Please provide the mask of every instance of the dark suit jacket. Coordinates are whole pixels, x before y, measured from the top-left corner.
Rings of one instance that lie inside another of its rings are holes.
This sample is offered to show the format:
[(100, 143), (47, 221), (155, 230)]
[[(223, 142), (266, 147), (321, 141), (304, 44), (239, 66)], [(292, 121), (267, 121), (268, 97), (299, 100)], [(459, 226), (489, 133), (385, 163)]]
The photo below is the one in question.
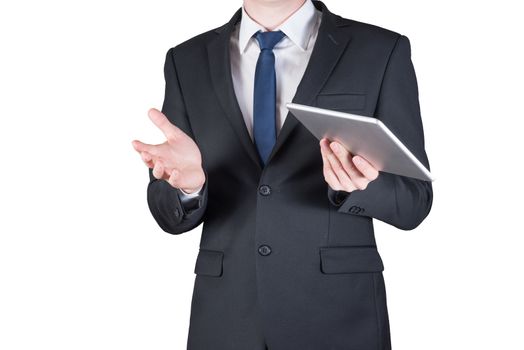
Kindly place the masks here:
[[(189, 331), (188, 350), (255, 350), (268, 348), (272, 350), (371, 350), (391, 348), (382, 259), (377, 251), (372, 218), (378, 219), (404, 230), (416, 228), (429, 213), (432, 203), (432, 183), (382, 172), (366, 189), (352, 192), (333, 191), (324, 180), (319, 142), (293, 115), (288, 114), (266, 167), (260, 163), (256, 148), (250, 138), (235, 96), (231, 76), (228, 45), (231, 32), (241, 16), (240, 8), (225, 25), (187, 40), (168, 51), (165, 64), (166, 91), (163, 111), (171, 121), (193, 138), (201, 150), (206, 179), (199, 208), (189, 210), (181, 205), (177, 190), (164, 181), (155, 179), (150, 171), (147, 199), (152, 215), (164, 231), (174, 234), (186, 232), (203, 223), (199, 254), (195, 266), (195, 281)], [(419, 104), (416, 78), (410, 55), (410, 44), (407, 37), (383, 28), (344, 18), (329, 12), (322, 2), (314, 0), (314, 6), (324, 12), (317, 41), (293, 102), (350, 112), (380, 118), (428, 168)]]

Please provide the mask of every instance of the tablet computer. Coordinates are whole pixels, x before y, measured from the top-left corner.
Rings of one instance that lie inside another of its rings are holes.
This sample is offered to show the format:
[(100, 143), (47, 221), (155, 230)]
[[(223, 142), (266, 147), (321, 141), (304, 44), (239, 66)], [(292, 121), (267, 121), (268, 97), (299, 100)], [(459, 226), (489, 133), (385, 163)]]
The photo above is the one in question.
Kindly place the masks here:
[(352, 154), (361, 156), (370, 162), (377, 170), (428, 181), (436, 180), (430, 172), (414, 155), (379, 119), (338, 111), (291, 103), (285, 105), (291, 113), (319, 140), (325, 137), (332, 141), (337, 141), (344, 145)]

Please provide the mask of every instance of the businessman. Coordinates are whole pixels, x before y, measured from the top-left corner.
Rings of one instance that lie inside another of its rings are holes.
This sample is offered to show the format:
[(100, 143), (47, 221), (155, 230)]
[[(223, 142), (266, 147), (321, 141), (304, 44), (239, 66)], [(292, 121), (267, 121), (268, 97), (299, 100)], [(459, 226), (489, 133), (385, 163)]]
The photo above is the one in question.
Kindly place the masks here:
[(162, 111), (151, 109), (148, 116), (165, 135), (167, 141), (156, 146), (133, 140), (133, 146), (149, 169), (147, 200), (152, 215), (162, 230), (172, 234), (182, 234), (203, 223), (199, 252), (194, 266), (195, 280), (187, 346), (188, 350), (371, 350), (391, 348), (383, 266), (374, 237), (373, 218), (405, 230), (415, 229), (426, 217), (432, 207), (432, 183), (378, 171), (363, 158), (352, 154), (335, 140), (318, 140), (287, 111), (285, 103), (292, 102), (376, 117), (383, 121), (428, 169), (415, 73), (411, 60), (410, 43), (406, 36), (380, 27), (344, 18), (333, 13), (321, 1), (301, 0), (244, 0), (243, 5), (226, 24), (192, 38), (170, 49), (167, 53), (164, 69), (166, 88)]

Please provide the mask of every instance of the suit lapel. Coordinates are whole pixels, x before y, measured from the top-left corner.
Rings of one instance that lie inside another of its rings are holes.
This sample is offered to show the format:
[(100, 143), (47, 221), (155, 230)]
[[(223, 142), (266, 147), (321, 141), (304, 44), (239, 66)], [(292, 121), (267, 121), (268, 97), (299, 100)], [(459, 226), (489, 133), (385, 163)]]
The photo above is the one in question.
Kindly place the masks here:
[[(313, 104), (318, 93), (328, 79), (351, 38), (349, 31), (345, 27), (349, 26), (349, 22), (331, 13), (321, 1), (313, 1), (316, 8), (322, 10), (322, 18), (317, 37), (309, 62), (292, 101), (294, 103), (309, 105)], [(276, 143), (268, 159), (268, 164), (285, 142), (300, 122), (289, 112), (277, 138)]]
[(260, 171), (263, 166), (260, 159), (255, 145), (252, 141), (250, 137), (237, 100), (233, 84), (231, 71), (229, 45), (231, 33), (234, 29), (236, 23), (240, 20), (241, 14), (241, 9), (239, 9), (227, 24), (215, 30), (218, 34), (217, 38), (209, 43), (207, 47), (208, 60), (212, 83), (218, 98), (220, 104), (233, 127), (234, 130), (251, 159), (255, 162)]
[[(328, 79), (351, 38), (349, 31), (345, 27), (349, 26), (350, 21), (345, 20), (331, 13), (321, 1), (313, 1), (316, 8), (322, 11), (322, 18), (314, 48), (304, 74), (298, 86), (292, 102), (309, 105), (313, 104), (316, 96)], [(239, 9), (228, 23), (216, 30), (218, 34), (217, 38), (208, 44), (208, 58), (212, 82), (220, 103), (240, 140), (250, 157), (256, 164), (259, 170), (262, 170), (263, 165), (260, 160), (256, 146), (251, 140), (240, 109), (234, 90), (231, 73), (229, 49), (229, 40), (231, 33), (241, 16), (241, 9)], [(276, 143), (268, 159), (268, 164), (300, 122), (289, 112), (277, 138)]]

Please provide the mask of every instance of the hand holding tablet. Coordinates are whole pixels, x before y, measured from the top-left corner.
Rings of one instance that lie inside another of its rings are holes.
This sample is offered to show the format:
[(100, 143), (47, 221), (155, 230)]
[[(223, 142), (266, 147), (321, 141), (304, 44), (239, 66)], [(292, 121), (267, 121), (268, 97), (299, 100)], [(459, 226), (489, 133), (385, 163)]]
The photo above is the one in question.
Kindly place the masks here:
[(428, 181), (434, 181), (434, 177), (430, 172), (413, 154), (379, 119), (353, 114), (292, 103), (285, 105), (297, 119), (318, 139), (326, 138), (337, 141), (345, 146), (352, 154), (362, 156), (377, 170)]

